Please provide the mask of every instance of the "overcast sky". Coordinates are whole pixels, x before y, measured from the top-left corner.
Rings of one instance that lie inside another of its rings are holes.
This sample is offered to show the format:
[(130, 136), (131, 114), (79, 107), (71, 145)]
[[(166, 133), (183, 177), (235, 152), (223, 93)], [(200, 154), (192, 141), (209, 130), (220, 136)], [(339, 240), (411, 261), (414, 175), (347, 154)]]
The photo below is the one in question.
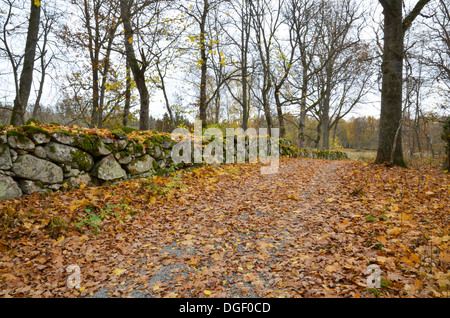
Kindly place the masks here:
[[(71, 63), (67, 63), (63, 61), (54, 61), (57, 69), (51, 73), (51, 78), (47, 76), (44, 95), (41, 104), (45, 106), (54, 105), (61, 99), (59, 84), (62, 80), (57, 77), (62, 75), (72, 67)], [(3, 56), (0, 59), (0, 101), (4, 104), (11, 104), (14, 99), (14, 86), (12, 78), (11, 66)], [(375, 89), (368, 99), (370, 103), (360, 104), (346, 117), (355, 116), (372, 116), (379, 117), (380, 109), (380, 95), (375, 86)], [(184, 74), (175, 74), (171, 76), (172, 80), (169, 82), (170, 92), (177, 91), (182, 95), (191, 96), (196, 94), (194, 88), (189, 89), (183, 80)], [(162, 93), (156, 91), (151, 100), (150, 112), (153, 117), (162, 117), (166, 110), (163, 101)], [(373, 15), (376, 23), (382, 21), (381, 7), (377, 1), (373, 0), (371, 1), (365, 1), (364, 5), (374, 12)], [(374, 28), (365, 28), (364, 38), (371, 39), (375, 38)], [(26, 2), (25, 10), (17, 11), (18, 19), (25, 14), (26, 16), (28, 9), (28, 1), (24, 1)], [(407, 0), (405, 8), (408, 13), (413, 4), (414, 0)], [(24, 48), (13, 42), (11, 44), (18, 53)], [(39, 82), (36, 79), (33, 84), (34, 91), (37, 91)], [(57, 2), (59, 7), (65, 5), (65, 2), (61, 0), (53, 0)], [(30, 103), (34, 103), (35, 95), (32, 91), (30, 98)], [(26, 25), (21, 25), (20, 31), (26, 31)], [(35, 72), (35, 79), (41, 75), (37, 72)], [(68, 18), (74, 18), (72, 14), (67, 14)], [(4, 14), (0, 20), (2, 24), (4, 21)], [(366, 21), (370, 24), (375, 26), (372, 21)], [(5, 4), (0, 0), (0, 7)], [(57, 52), (57, 48), (52, 49)], [(38, 62), (35, 67), (39, 67)]]

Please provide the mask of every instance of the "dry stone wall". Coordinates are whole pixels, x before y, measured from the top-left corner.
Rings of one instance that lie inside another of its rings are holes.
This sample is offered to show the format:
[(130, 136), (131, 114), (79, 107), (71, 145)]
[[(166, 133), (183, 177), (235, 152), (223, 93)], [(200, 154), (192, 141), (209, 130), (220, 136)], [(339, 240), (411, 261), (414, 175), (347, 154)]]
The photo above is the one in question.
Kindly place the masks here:
[[(79, 187), (83, 184), (88, 185), (98, 185), (109, 184), (133, 178), (147, 177), (156, 172), (166, 169), (173, 164), (171, 157), (172, 149), (176, 143), (169, 135), (155, 132), (142, 132), (136, 131), (126, 134), (121, 130), (112, 131), (92, 129), (63, 127), (43, 124), (43, 126), (29, 125), (16, 128), (4, 127), (0, 131), (0, 199), (10, 199), (37, 192), (46, 192), (58, 190), (66, 190)], [(288, 140), (280, 139), (279, 144), (280, 156), (301, 157), (324, 159), (341, 159), (346, 158), (345, 153), (296, 148)], [(193, 163), (194, 151), (191, 150)], [(226, 146), (224, 142), (224, 155), (226, 151)], [(248, 144), (245, 150), (248, 154)], [(204, 146), (209, 142), (202, 142)]]
[(140, 177), (146, 177), (155, 171), (165, 168), (171, 164), (171, 152), (174, 142), (168, 135), (161, 134), (149, 136), (145, 140), (145, 144), (130, 139), (124, 134), (119, 134), (108, 136), (82, 133), (77, 135), (69, 131), (58, 129), (52, 133), (36, 126), (24, 126), (16, 129), (7, 130), (0, 133), (0, 199), (15, 198), (27, 194), (74, 188), (82, 184), (91, 185), (100, 185)]

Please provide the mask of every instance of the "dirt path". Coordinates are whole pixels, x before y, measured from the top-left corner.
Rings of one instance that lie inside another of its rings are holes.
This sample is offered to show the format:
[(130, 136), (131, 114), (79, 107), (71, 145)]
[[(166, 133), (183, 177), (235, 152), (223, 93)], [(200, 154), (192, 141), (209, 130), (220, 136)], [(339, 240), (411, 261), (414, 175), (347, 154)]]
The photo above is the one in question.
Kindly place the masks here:
[[(167, 179), (161, 178), (134, 180), (114, 185), (73, 190), (69, 192), (30, 196), (0, 204), (3, 213), (2, 226), (10, 226), (0, 242), (0, 297), (194, 297), (371, 297), (382, 295), (386, 297), (408, 296), (443, 297), (448, 279), (445, 267), (448, 263), (446, 226), (448, 217), (448, 204), (442, 201), (448, 191), (448, 177), (434, 172), (387, 168), (348, 161), (334, 161), (282, 158), (278, 173), (271, 175), (261, 175), (260, 165), (230, 165), (217, 168), (205, 167)], [(369, 290), (367, 284), (368, 264), (379, 264), (388, 287)], [(94, 211), (102, 218), (100, 233), (94, 236), (92, 224), (74, 225), (82, 219), (88, 223), (88, 211)], [(68, 278), (80, 277), (80, 288), (68, 288)], [(53, 220), (66, 221), (67, 228), (58, 232), (49, 226), (59, 226)], [(66, 269), (74, 267), (79, 269), (79, 275)], [(432, 275), (429, 257), (432, 252)], [(434, 244), (431, 251), (428, 239)]]
[[(127, 268), (126, 275), (114, 277), (102, 288), (94, 293), (93, 297), (119, 296), (124, 297), (159, 297), (170, 296), (193, 297), (278, 297), (331, 296), (324, 285), (326, 266), (334, 266), (321, 256), (324, 245), (330, 245), (330, 239), (325, 238), (326, 228), (324, 222), (340, 216), (335, 215), (328, 202), (339, 196), (339, 185), (342, 171), (348, 170), (348, 164), (343, 161), (283, 160), (277, 175), (264, 175), (253, 172), (247, 177), (222, 180), (218, 178), (202, 195), (182, 204), (160, 207), (158, 222), (151, 214), (127, 230), (136, 234), (132, 242), (127, 242), (126, 235), (119, 235), (111, 245), (116, 245), (116, 268)], [(329, 276), (332, 286), (339, 283)], [(349, 293), (356, 286), (348, 286)]]

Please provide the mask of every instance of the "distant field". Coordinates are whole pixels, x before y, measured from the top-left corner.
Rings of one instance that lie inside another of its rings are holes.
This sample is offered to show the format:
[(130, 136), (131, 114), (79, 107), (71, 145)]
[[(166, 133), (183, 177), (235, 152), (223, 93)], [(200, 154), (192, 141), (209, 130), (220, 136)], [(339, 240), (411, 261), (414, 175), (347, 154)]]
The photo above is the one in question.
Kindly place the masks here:
[(349, 159), (353, 160), (357, 160), (365, 162), (375, 160), (376, 155), (376, 151), (372, 151), (364, 150), (358, 151), (355, 149), (344, 149), (343, 152), (347, 153)]
[[(444, 156), (437, 156), (434, 158), (428, 153), (422, 154), (422, 159), (419, 153), (415, 154), (412, 158), (408, 152), (404, 152), (404, 158), (406, 161), (408, 166), (415, 167), (426, 165), (431, 165), (437, 167), (441, 167), (444, 161)], [(348, 155), (349, 159), (357, 161), (366, 162), (372, 162), (375, 160), (377, 152), (374, 150), (364, 150), (358, 151), (355, 149), (345, 149), (341, 150)]]

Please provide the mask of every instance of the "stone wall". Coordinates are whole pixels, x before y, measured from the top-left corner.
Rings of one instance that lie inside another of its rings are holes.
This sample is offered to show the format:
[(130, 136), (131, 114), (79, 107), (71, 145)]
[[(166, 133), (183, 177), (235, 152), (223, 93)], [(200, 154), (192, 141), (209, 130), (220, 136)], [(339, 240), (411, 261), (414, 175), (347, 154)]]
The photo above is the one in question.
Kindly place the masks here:
[[(112, 131), (74, 127), (65, 127), (49, 124), (33, 124), (16, 128), (10, 127), (0, 128), (0, 199), (9, 199), (36, 192), (45, 192), (59, 190), (68, 190), (84, 185), (103, 185), (134, 178), (147, 177), (156, 172), (166, 169), (172, 165), (171, 152), (176, 142), (167, 134), (150, 131), (130, 131), (116, 130)], [(292, 146), (288, 140), (280, 140), (280, 156), (328, 159), (343, 159), (345, 154), (338, 152), (326, 152), (308, 149), (302, 149)], [(209, 142), (202, 142), (204, 146)]]
[(165, 168), (170, 164), (171, 149), (174, 143), (168, 135), (160, 134), (152, 134), (132, 140), (125, 134), (119, 131), (107, 133), (102, 129), (100, 134), (93, 134), (88, 130), (69, 131), (60, 128), (46, 129), (36, 126), (24, 126), (0, 132), (0, 199), (5, 199), (19, 197), (25, 194), (75, 188), (82, 184), (91, 185), (101, 185), (133, 178), (149, 176), (152, 172)]

